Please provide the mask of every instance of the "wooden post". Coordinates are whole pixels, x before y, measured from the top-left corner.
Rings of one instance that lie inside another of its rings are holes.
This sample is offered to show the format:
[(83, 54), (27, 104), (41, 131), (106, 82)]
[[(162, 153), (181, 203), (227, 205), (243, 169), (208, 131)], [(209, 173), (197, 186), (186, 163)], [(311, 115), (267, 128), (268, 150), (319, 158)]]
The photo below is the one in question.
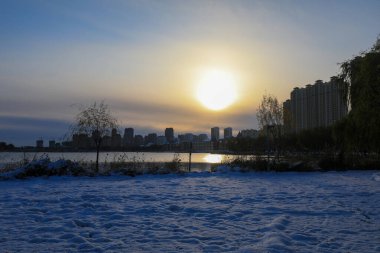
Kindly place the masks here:
[(267, 138), (266, 138), (267, 140), (267, 170), (269, 170), (269, 125), (266, 126), (267, 130), (266, 128)]
[(190, 142), (189, 158), (189, 164), (188, 167), (190, 173), (191, 171), (191, 162), (192, 148), (192, 142)]

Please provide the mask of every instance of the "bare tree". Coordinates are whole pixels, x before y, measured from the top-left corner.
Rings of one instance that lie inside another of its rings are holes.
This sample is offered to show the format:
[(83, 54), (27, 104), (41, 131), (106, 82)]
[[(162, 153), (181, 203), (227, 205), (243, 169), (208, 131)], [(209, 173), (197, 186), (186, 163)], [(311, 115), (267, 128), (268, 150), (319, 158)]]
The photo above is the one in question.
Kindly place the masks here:
[(283, 118), (283, 110), (282, 106), (278, 101), (278, 100), (274, 95), (268, 94), (264, 94), (256, 114), (260, 128), (266, 132), (269, 144), (269, 138), (271, 135), (276, 145), (277, 153), (277, 157), (279, 157), (280, 141), (282, 132)]
[(99, 170), (99, 153), (102, 143), (104, 137), (110, 135), (113, 128), (117, 128), (117, 120), (112, 115), (108, 105), (103, 102), (97, 103), (95, 102), (94, 104), (88, 107), (83, 109), (77, 114), (74, 127), (73, 128), (73, 133), (84, 134), (91, 137), (94, 142), (96, 149), (96, 172), (100, 171)]

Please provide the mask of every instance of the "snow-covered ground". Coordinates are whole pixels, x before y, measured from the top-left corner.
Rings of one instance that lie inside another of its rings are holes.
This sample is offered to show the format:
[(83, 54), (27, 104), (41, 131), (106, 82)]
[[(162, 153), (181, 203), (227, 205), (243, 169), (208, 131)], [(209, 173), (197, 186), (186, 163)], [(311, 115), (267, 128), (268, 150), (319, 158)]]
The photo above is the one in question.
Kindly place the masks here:
[(380, 252), (380, 172), (352, 172), (334, 173), (195, 173), (180, 175), (126, 177), (114, 176), (110, 177), (80, 178), (68, 177), (38, 178), (23, 180), (0, 181), (0, 252), (225, 252)]

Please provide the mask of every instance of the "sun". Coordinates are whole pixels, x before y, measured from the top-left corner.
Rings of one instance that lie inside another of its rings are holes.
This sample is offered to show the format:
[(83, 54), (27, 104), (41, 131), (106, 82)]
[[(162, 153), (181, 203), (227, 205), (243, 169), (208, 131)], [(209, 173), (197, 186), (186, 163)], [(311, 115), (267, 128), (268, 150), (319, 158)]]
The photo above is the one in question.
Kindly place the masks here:
[(224, 109), (234, 103), (237, 97), (236, 88), (236, 81), (233, 75), (227, 71), (214, 69), (203, 72), (198, 83), (197, 90), (197, 99), (207, 108), (215, 111)]

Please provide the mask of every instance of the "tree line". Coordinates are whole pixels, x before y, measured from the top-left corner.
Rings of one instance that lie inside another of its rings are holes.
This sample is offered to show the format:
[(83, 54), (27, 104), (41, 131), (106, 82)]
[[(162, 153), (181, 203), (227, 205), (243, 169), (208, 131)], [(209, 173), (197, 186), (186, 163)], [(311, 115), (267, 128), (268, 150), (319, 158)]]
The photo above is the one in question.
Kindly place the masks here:
[(341, 64), (341, 72), (338, 78), (344, 84), (345, 90), (344, 96), (351, 109), (348, 115), (334, 126), (336, 141), (342, 151), (349, 152), (355, 152), (366, 153), (371, 152), (380, 153), (380, 38), (378, 38), (375, 44), (368, 52), (364, 52), (357, 56)]

